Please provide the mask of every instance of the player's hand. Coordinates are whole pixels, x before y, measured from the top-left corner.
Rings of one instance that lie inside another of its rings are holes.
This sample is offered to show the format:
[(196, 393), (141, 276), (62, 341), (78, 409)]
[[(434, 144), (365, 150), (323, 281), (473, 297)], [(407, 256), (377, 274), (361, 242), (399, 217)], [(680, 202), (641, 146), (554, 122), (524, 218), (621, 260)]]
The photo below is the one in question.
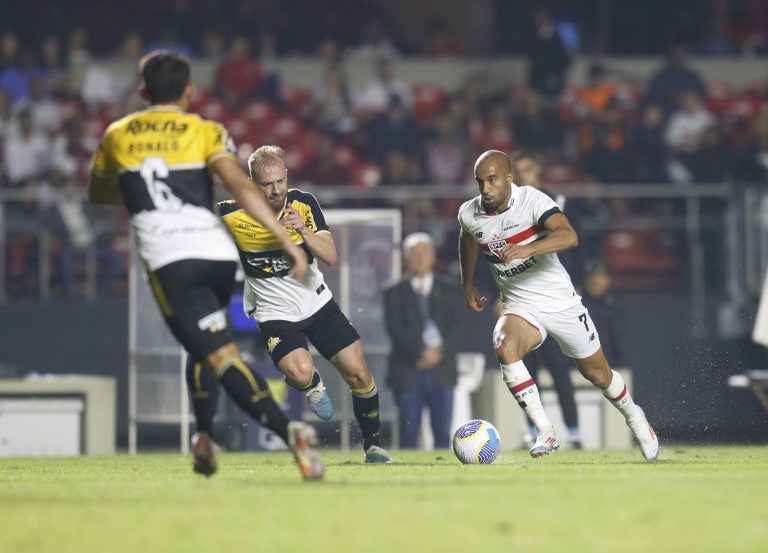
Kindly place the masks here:
[(291, 229), (301, 233), (306, 227), (303, 218), (299, 212), (290, 206), (287, 206), (284, 211), (284, 215), (281, 219), (281, 224), (287, 229)]
[(476, 312), (482, 312), (486, 303), (487, 303), (487, 298), (481, 296), (477, 289), (475, 287), (471, 287), (464, 290), (465, 294), (465, 301), (467, 306), (471, 309)]
[(292, 247), (286, 249), (285, 253), (292, 265), (292, 268), (289, 274), (293, 278), (300, 281), (303, 281), (309, 269), (308, 263), (308, 259), (304, 251), (294, 244), (292, 244)]
[(424, 350), (417, 364), (417, 369), (424, 370), (431, 369), (441, 362), (443, 358), (443, 352), (441, 347), (431, 347)]
[(498, 255), (504, 264), (507, 264), (516, 259), (524, 259), (528, 257), (527, 251), (525, 246), (519, 246), (515, 244), (509, 244), (500, 250), (499, 255)]

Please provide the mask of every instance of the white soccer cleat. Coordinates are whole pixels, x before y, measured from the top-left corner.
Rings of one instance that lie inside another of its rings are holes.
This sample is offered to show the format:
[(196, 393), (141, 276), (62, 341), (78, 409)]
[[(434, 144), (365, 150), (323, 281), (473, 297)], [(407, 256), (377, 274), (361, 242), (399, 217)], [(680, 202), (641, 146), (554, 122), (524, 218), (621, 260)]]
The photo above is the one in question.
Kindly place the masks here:
[(531, 457), (536, 458), (548, 455), (556, 450), (560, 449), (561, 445), (559, 440), (555, 432), (551, 430), (551, 432), (542, 433), (538, 434), (537, 439), (534, 445), (530, 450)]
[(308, 424), (298, 421), (293, 421), (288, 423), (288, 430), (289, 446), (293, 453), (296, 463), (302, 474), (304, 480), (317, 480), (322, 479), (324, 472), (324, 466), (319, 456), (318, 451), (319, 440), (315, 428)]
[(394, 460), (390, 456), (381, 446), (371, 445), (365, 452), (365, 463), (374, 464), (394, 464)]
[(630, 419), (626, 421), (628, 426), (631, 430), (635, 439), (639, 445), (642, 454), (645, 459), (649, 461), (654, 461), (658, 460), (660, 452), (660, 446), (658, 438), (655, 432), (649, 423), (642, 409), (638, 406), (635, 415)]

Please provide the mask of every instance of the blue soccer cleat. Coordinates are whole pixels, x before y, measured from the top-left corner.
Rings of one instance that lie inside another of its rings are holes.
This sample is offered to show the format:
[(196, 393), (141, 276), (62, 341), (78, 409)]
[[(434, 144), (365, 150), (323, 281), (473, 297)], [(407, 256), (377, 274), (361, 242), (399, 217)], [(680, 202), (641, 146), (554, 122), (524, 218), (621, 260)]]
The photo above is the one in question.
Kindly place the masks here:
[(307, 392), (306, 391), (306, 396), (309, 408), (319, 418), (324, 421), (327, 421), (331, 419), (333, 415), (333, 406), (324, 386), (321, 382), (320, 384)]
[(394, 461), (384, 449), (380, 446), (372, 445), (365, 452), (365, 463), (374, 464), (394, 464)]

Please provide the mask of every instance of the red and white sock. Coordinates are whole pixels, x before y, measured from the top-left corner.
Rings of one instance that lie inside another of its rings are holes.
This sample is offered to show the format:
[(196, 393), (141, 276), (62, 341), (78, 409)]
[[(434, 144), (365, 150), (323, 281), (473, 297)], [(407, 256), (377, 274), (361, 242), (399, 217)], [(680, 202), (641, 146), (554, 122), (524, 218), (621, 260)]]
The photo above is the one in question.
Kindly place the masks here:
[(518, 403), (535, 427), (539, 434), (553, 431), (553, 427), (544, 410), (541, 401), (538, 388), (522, 360), (511, 364), (500, 364), (504, 379), (508, 388)]
[(608, 387), (602, 390), (604, 396), (622, 413), (626, 420), (630, 420), (637, 411), (637, 407), (628, 391), (627, 387), (623, 378), (618, 372), (612, 370), (612, 380)]

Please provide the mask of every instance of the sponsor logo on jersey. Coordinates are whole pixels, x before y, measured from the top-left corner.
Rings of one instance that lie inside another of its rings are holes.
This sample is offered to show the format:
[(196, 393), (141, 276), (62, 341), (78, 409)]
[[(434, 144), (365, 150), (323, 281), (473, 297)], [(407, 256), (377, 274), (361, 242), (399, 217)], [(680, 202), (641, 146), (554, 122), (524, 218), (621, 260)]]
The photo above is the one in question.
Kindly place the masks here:
[(267, 344), (267, 348), (269, 353), (272, 353), (279, 343), (281, 343), (281, 339), (278, 337), (273, 337), (275, 336), (268, 338)]
[(503, 225), (503, 230), (507, 230), (515, 228), (518, 228), (520, 225), (516, 223), (510, 223), (512, 224), (507, 223)]
[(178, 122), (174, 120), (156, 121), (152, 121), (144, 119), (133, 119), (126, 127), (126, 132), (130, 134), (139, 134), (147, 132), (159, 132), (171, 134), (182, 134), (187, 131), (189, 125), (185, 122)]
[(219, 310), (204, 317), (198, 321), (198, 326), (201, 331), (210, 331), (211, 333), (215, 333), (227, 328), (227, 320), (223, 310)]
[(495, 273), (500, 277), (509, 277), (516, 276), (526, 271), (538, 263), (534, 255), (532, 257), (519, 264), (514, 267), (509, 268), (505, 270), (495, 268)]

